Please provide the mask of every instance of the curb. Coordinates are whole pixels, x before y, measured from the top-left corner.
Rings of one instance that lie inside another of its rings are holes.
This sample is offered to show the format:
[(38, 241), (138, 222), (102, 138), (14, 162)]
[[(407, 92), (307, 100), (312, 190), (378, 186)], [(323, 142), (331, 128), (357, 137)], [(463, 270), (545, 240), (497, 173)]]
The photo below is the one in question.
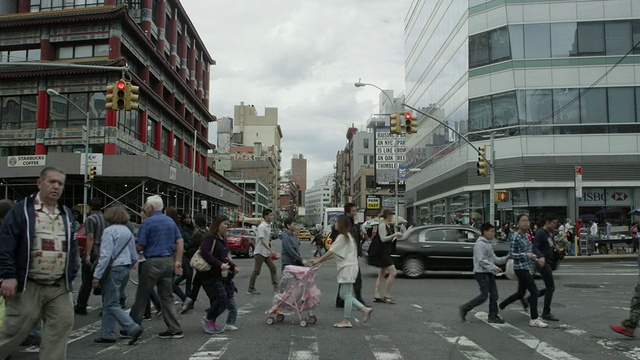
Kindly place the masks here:
[(603, 255), (581, 256), (567, 256), (560, 262), (567, 263), (575, 263), (598, 262), (634, 262), (638, 261), (638, 255), (632, 254), (627, 255)]

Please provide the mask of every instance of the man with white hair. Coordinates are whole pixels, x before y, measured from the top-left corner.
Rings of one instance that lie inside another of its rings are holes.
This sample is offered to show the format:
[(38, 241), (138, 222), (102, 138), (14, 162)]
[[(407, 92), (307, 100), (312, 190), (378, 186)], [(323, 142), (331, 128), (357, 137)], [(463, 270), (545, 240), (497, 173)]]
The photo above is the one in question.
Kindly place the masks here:
[(177, 339), (185, 337), (177, 318), (177, 314), (173, 304), (173, 298), (172, 281), (174, 274), (178, 275), (182, 274), (183, 241), (180, 231), (174, 221), (162, 213), (164, 205), (161, 197), (156, 194), (147, 198), (144, 209), (148, 216), (140, 227), (136, 244), (137, 250), (142, 252), (147, 261), (140, 274), (139, 283), (134, 304), (131, 311), (131, 316), (136, 323), (141, 324), (147, 303), (152, 289), (156, 286), (161, 300), (161, 306), (163, 319), (167, 327), (167, 331), (160, 333), (158, 337), (166, 339)]

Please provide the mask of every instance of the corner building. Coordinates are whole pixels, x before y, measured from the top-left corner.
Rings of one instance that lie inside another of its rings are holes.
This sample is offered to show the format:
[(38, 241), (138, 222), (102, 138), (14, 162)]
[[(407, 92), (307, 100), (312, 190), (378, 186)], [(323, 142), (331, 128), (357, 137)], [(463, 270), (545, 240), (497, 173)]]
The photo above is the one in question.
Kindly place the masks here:
[[(414, 0), (405, 19), (406, 87), (407, 102), (446, 122), (473, 142), (475, 148), (489, 144), (489, 135), (495, 132), (496, 190), (510, 190), (511, 201), (497, 204), (496, 220), (513, 222), (519, 213), (529, 213), (535, 221), (544, 215), (595, 220), (601, 224), (608, 220), (622, 231), (632, 220), (627, 213), (640, 205), (640, 123), (640, 47), (634, 47), (640, 40), (640, 0), (593, 1), (463, 0)], [(407, 137), (407, 167), (423, 169), (407, 179), (407, 208), (409, 218), (416, 222), (451, 223), (458, 221), (466, 223), (472, 218), (487, 222), (489, 210), (489, 177), (476, 176), (477, 153), (454, 133), (428, 119), (419, 119), (418, 134)], [(576, 197), (575, 166), (582, 166), (583, 174), (582, 190)]]
[[(6, 197), (17, 199), (33, 191), (33, 179), (43, 167), (12, 167), (7, 157), (22, 155), (46, 155), (46, 165), (58, 166), (69, 175), (63, 201), (68, 205), (82, 203), (82, 162), (80, 153), (84, 152), (83, 129), (88, 111), (89, 117), (90, 153), (98, 155), (98, 175), (92, 184), (91, 196), (122, 202), (136, 213), (145, 197), (157, 193), (164, 197), (166, 205), (190, 211), (192, 183), (195, 171), (196, 210), (214, 214), (240, 204), (237, 191), (220, 182), (208, 181), (207, 152), (213, 148), (208, 139), (209, 124), (217, 119), (208, 111), (210, 68), (215, 64), (179, 0), (3, 0), (0, 5), (0, 128), (0, 171)], [(124, 75), (140, 88), (140, 111), (121, 111), (105, 110), (106, 86), (115, 82)], [(40, 63), (31, 65), (15, 63), (29, 61), (51, 61), (76, 65), (100, 65), (114, 68), (100, 70), (74, 67), (55, 67)], [(52, 89), (69, 98), (81, 111), (61, 97), (48, 95), (47, 89)], [(127, 75), (117, 68), (129, 66)]]

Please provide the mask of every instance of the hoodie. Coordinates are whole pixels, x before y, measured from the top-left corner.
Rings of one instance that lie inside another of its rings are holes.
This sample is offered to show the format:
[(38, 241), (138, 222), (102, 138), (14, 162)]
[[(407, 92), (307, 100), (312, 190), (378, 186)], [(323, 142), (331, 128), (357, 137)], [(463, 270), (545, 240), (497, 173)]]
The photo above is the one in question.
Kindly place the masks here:
[(492, 246), (491, 242), (484, 237), (480, 236), (477, 240), (474, 246), (474, 254), (473, 258), (474, 268), (474, 273), (494, 273), (494, 269), (496, 268), (495, 264), (501, 265), (505, 264), (507, 260), (506, 256), (498, 258), (495, 254)]

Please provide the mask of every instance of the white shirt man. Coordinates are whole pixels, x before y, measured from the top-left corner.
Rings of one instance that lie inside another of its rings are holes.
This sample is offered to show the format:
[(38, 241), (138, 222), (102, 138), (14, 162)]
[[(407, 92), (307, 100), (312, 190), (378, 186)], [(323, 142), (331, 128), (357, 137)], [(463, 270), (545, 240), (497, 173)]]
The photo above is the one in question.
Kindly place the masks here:
[(263, 222), (258, 226), (257, 233), (258, 238), (256, 242), (254, 255), (254, 269), (250, 279), (249, 288), (247, 292), (248, 295), (259, 295), (260, 293), (255, 289), (255, 284), (257, 277), (260, 273), (263, 262), (266, 263), (270, 271), (272, 284), (274, 290), (277, 289), (278, 283), (277, 272), (274, 262), (278, 254), (270, 247), (271, 224), (274, 214), (270, 209), (265, 209), (263, 212)]
[(596, 222), (594, 221), (591, 226), (590, 229), (590, 235), (593, 236), (597, 236), (598, 234), (598, 226)]

